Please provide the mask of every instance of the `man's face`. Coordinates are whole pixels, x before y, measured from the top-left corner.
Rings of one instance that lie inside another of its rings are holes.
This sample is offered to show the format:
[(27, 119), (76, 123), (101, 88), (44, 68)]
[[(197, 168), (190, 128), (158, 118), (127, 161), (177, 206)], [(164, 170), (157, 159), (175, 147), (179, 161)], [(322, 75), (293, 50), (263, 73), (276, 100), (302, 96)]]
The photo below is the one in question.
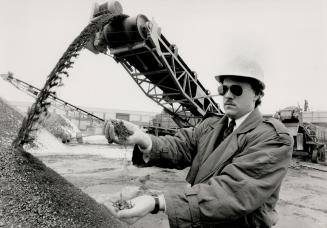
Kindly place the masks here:
[(227, 87), (229, 88), (233, 85), (241, 86), (242, 90), (242, 94), (238, 96), (234, 94), (228, 89), (228, 90), (223, 96), (223, 100), (225, 112), (228, 117), (233, 119), (237, 119), (241, 117), (247, 113), (253, 110), (255, 106), (255, 102), (258, 98), (258, 97), (253, 90), (250, 84), (246, 82), (240, 81), (238, 81), (236, 77), (226, 77), (223, 81), (222, 85)]

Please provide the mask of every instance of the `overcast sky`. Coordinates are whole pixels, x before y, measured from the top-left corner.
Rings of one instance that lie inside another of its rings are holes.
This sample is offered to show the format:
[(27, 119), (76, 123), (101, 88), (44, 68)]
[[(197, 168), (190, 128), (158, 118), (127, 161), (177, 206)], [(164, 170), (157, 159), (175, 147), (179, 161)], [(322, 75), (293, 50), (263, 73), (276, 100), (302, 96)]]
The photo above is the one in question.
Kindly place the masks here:
[[(327, 74), (327, 1), (323, 0), (208, 0), (204, 1), (194, 0), (120, 0), (125, 14), (131, 15), (144, 14), (150, 19), (154, 18), (161, 28), (168, 41), (177, 45), (180, 55), (191, 69), (197, 72), (200, 81), (213, 95), (217, 93), (217, 84), (214, 77), (225, 62), (237, 55), (250, 56), (262, 64), (265, 72), (266, 90), (261, 109), (263, 113), (272, 113), (281, 108), (293, 105), (304, 105), (304, 99), (308, 99), (310, 110), (327, 110), (326, 96)], [(22, 1), (0, 0), (0, 73), (13, 72), (15, 77), (41, 88), (44, 84), (48, 75), (71, 42), (88, 23), (94, 1), (90, 0), (28, 0)], [(65, 86), (58, 90), (59, 97), (76, 105), (117, 109), (149, 111), (161, 111), (161, 107), (145, 96), (121, 65), (106, 55), (96, 55), (84, 49), (70, 72), (70, 77), (64, 79)], [(0, 79), (0, 96), (9, 100), (31, 100), (28, 96), (15, 89), (6, 82)], [(220, 98), (216, 98), (217, 103), (221, 103)]]

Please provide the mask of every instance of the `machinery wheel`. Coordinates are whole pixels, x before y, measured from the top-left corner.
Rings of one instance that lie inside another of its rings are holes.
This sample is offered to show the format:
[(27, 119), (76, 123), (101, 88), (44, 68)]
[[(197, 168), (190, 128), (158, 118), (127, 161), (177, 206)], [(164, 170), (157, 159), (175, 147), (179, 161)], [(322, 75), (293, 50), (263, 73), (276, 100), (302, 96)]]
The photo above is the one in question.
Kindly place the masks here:
[(311, 160), (313, 163), (318, 163), (318, 152), (317, 148), (314, 148), (312, 151), (312, 155)]
[(318, 142), (318, 138), (316, 136), (312, 136), (312, 138), (313, 142), (317, 143)]
[(324, 162), (325, 162), (326, 158), (326, 151), (325, 146), (323, 147), (319, 150), (319, 158), (318, 156), (319, 161)]

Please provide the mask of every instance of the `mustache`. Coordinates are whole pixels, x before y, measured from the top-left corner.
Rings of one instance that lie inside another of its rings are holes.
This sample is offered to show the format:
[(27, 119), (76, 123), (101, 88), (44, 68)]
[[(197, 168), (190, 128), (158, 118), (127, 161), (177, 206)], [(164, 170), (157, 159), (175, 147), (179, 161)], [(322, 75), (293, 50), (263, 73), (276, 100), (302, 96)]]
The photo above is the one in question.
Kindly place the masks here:
[(231, 101), (227, 101), (223, 103), (225, 104), (223, 105), (236, 105)]

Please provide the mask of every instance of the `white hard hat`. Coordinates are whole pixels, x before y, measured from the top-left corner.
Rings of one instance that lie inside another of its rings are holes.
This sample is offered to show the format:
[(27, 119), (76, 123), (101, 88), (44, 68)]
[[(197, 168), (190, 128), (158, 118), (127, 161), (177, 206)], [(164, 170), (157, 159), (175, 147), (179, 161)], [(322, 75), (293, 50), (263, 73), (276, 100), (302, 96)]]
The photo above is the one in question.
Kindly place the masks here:
[(223, 78), (227, 76), (241, 77), (245, 77), (255, 79), (261, 83), (264, 89), (265, 85), (264, 80), (264, 73), (260, 65), (256, 62), (255, 61), (244, 58), (238, 57), (229, 63), (224, 67), (223, 67), (221, 71), (215, 78), (218, 82), (222, 82)]

